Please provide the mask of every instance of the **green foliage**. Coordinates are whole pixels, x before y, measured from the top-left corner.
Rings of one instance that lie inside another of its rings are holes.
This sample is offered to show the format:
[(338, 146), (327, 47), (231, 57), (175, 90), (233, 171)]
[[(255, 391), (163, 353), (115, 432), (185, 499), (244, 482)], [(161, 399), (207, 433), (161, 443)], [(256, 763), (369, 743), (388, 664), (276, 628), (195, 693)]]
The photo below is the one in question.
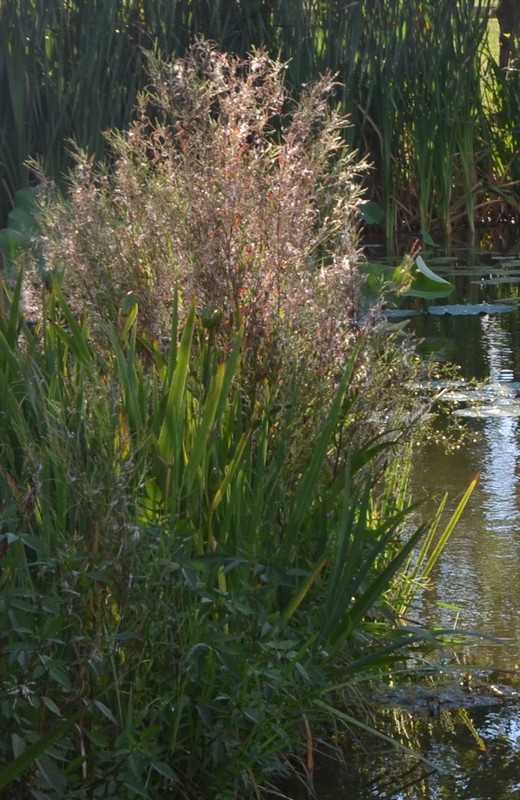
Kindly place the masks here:
[(294, 431), (290, 414), (282, 421), (265, 393), (252, 420), (244, 414), (239, 379), (241, 334), (227, 360), (206, 370), (213, 345), (195, 345), (203, 327), (192, 307), (181, 329), (172, 326), (172, 343), (166, 352), (138, 337), (138, 308), (131, 304), (126, 321), (107, 326), (108, 347), (101, 359), (86, 320), (77, 320), (56, 283), (47, 295), (41, 324), (29, 330), (19, 312), (20, 281), (10, 300), (11, 315), (0, 318), (1, 440), (1, 603), (0, 782), (43, 797), (227, 797), (256, 793), (287, 770), (287, 756), (305, 750), (298, 731), (305, 718), (317, 733), (324, 722), (338, 723), (337, 705), (348, 706), (356, 683), (401, 657), (418, 632), (396, 630), (389, 605), (377, 624), (366, 613), (380, 607), (385, 592), (423, 531), (389, 552), (406, 515), (403, 510), (378, 516), (369, 482), (354, 480), (379, 453), (357, 457), (337, 476), (324, 465), (334, 448), (333, 431), (345, 424), (345, 400), (351, 390), (355, 353), (326, 415), (318, 447), (296, 463), (285, 460)]
[[(408, 530), (409, 509), (396, 465), (423, 416), (410, 387), (420, 368), (408, 342), (382, 333), (376, 311), (364, 318), (355, 245), (359, 170), (341, 135), (346, 121), (329, 107), (334, 82), (326, 76), (291, 104), (283, 79), (285, 69), (258, 50), (243, 62), (200, 42), (182, 61), (151, 60), (152, 78), (129, 131), (110, 134), (111, 169), (98, 168), (81, 152), (66, 197), (42, 185), (26, 247), (10, 254), (14, 271), (0, 320), (0, 785), (37, 798), (158, 797), (206, 798), (260, 797), (338, 725), (367, 724), (359, 719), (359, 687), (407, 658), (408, 645), (434, 636), (398, 625), (399, 575), (425, 530)], [(12, 212), (13, 227), (30, 219)]]
[[(141, 96), (137, 119), (128, 131), (109, 134), (113, 150), (110, 170), (94, 165), (80, 152), (67, 195), (43, 194), (39, 222), (45, 271), (59, 275), (65, 294), (78, 315), (87, 311), (100, 342), (105, 337), (104, 323), (122, 321), (120, 310), (135, 300), (139, 304), (138, 330), (147, 336), (150, 344), (170, 338), (172, 301), (177, 291), (179, 319), (184, 322), (193, 301), (204, 325), (195, 338), (211, 341), (223, 356), (231, 351), (237, 333), (243, 328), (241, 370), (244, 402), (252, 416), (267, 381), (272, 403), (293, 411), (294, 420), (304, 419), (299, 446), (314, 443), (322, 409), (328, 402), (362, 331), (361, 279), (356, 248), (357, 207), (363, 169), (341, 137), (346, 121), (328, 105), (335, 85), (328, 76), (307, 88), (297, 103), (290, 100), (283, 66), (258, 51), (245, 61), (222, 54), (202, 42), (183, 59), (165, 63), (152, 59), (149, 91)], [(415, 402), (412, 392), (404, 398), (399, 386), (410, 379), (416, 364), (403, 359), (401, 348), (374, 333), (355, 362), (349, 436), (367, 442), (402, 424)], [(37, 276), (25, 285), (29, 294)], [(214, 351), (207, 354), (209, 371)]]
[(64, 3), (59, 2), (37, 3), (32, 0), (2, 3), (0, 7), (1, 54), (0, 61), (0, 82), (3, 101), (3, 113), (0, 128), (0, 151), (2, 155), (2, 177), (12, 188), (26, 185), (28, 173), (25, 163), (28, 158), (42, 156), (47, 169), (58, 179), (68, 162), (64, 147), (66, 141), (73, 137), (93, 153), (100, 154), (103, 148), (103, 130), (112, 125), (121, 125), (128, 119), (135, 100), (135, 82), (139, 75), (141, 56), (139, 51), (138, 26), (133, 3), (125, 2)]
[(421, 588), (427, 585), (428, 578), (445, 547), (479, 480), (479, 474), (471, 482), (468, 488), (462, 497), (441, 534), (438, 536), (438, 530), (448, 497), (444, 495), (433, 521), (418, 553), (408, 563), (403, 573), (404, 588), (400, 600), (400, 613), (405, 614), (409, 609)]
[(413, 254), (411, 257), (406, 257), (398, 268), (394, 271), (393, 280), (399, 294), (411, 297), (419, 297), (430, 300), (448, 296), (453, 293), (455, 287), (452, 283), (433, 272), (426, 264), (421, 255)]

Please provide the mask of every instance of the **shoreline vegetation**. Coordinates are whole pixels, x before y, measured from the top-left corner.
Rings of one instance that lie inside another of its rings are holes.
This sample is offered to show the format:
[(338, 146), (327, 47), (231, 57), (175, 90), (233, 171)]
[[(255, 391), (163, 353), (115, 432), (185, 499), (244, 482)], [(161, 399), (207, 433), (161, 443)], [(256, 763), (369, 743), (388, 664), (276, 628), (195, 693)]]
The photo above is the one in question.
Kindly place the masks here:
[[(372, 168), (353, 146), (354, 121), (326, 60), (342, 63), (330, 36), (338, 19), (297, 31), (298, 14), (285, 29), (273, 10), (243, 17), (208, 16), (204, 24), (218, 24), (227, 52), (201, 38), (189, 48), (192, 34), (203, 32), (204, 10), (193, 3), (48, 3), (45, 14), (28, 2), (0, 4), (0, 36), (8, 36), (1, 74), (8, 77), (12, 108), (0, 144), (14, 205), (0, 239), (4, 260), (0, 337), (0, 790), (8, 800), (141, 797), (222, 800), (275, 796), (281, 780), (295, 773), (311, 790), (314, 751), (343, 757), (336, 741), (372, 726), (367, 687), (388, 680), (394, 669), (409, 670), (449, 632), (429, 631), (405, 619), (474, 487), (474, 481), (442, 533), (439, 518), (418, 524), (419, 506), (407, 493), (412, 448), (430, 423), (418, 388), (427, 368), (416, 355), (412, 337), (385, 324), (376, 299), (367, 309), (360, 268), (360, 234), (372, 180), (402, 162), (397, 150)], [(378, 19), (371, 32), (398, 29), (404, 53), (419, 34), (424, 58), (438, 4), (423, 3), (419, 21)], [(460, 1), (452, 12), (465, 28), (455, 39), (465, 58), (478, 56), (487, 8)], [(300, 62), (275, 61), (255, 42), (253, 19), (274, 49), (283, 33), (299, 42)], [(475, 201), (473, 162), (456, 137), (449, 145), (461, 177), (465, 204)], [(399, 51), (363, 64), (370, 92), (395, 85), (377, 68), (401, 63)], [(395, 235), (398, 202), (392, 175), (387, 200), (374, 196), (388, 237)], [(421, 224), (439, 218), (442, 188), (431, 182), (419, 212)], [(186, 32), (182, 57), (163, 58), (170, 32)], [(363, 114), (377, 140), (388, 142), (364, 99)], [(430, 144), (417, 163), (439, 176)], [(307, 80), (297, 73), (311, 49), (322, 59), (307, 63)], [(351, 41), (352, 67), (364, 52), (359, 38)], [(349, 25), (366, 14), (354, 3)], [(15, 89), (22, 74), (31, 100)], [(419, 131), (403, 122), (418, 147)], [(443, 208), (452, 220), (454, 194)], [(22, 170), (20, 153), (33, 159)]]

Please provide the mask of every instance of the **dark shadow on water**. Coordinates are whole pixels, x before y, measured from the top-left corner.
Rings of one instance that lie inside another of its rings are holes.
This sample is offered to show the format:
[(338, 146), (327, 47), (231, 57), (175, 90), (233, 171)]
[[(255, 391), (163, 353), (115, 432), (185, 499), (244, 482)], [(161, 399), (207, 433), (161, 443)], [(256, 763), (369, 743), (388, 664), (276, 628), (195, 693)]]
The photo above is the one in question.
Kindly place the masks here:
[[(520, 711), (517, 701), (512, 701), (489, 707), (467, 709), (443, 709), (441, 704), (432, 706), (430, 716), (413, 714), (395, 709), (382, 712), (378, 726), (396, 737), (403, 747), (392, 749), (374, 738), (351, 747), (343, 753), (344, 762), (339, 766), (329, 759), (317, 757), (314, 778), (314, 796), (300, 784), (287, 784), (283, 788), (286, 797), (296, 800), (307, 800), (313, 796), (318, 800), (438, 800), (445, 798), (460, 800), (513, 800), (520, 791)], [(422, 761), (409, 753), (411, 749), (422, 756)]]

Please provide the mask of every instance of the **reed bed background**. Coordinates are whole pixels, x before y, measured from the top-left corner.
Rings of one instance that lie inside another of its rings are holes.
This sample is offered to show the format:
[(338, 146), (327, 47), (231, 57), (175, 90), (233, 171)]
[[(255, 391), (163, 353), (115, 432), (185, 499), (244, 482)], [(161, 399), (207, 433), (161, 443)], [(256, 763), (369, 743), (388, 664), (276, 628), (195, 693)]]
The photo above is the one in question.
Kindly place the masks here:
[(71, 139), (97, 158), (106, 155), (105, 130), (129, 125), (138, 92), (148, 81), (143, 50), (181, 55), (198, 36), (215, 41), (221, 49), (244, 56), (255, 46), (265, 45), (271, 54), (287, 62), (288, 79), (294, 93), (329, 69), (339, 77), (335, 100), (350, 117), (349, 144), (374, 165), (366, 183), (370, 198), (379, 204), (378, 218), (390, 243), (398, 229), (448, 229), (462, 221), (472, 230), (475, 223), (484, 220), (495, 199), (505, 197), (516, 207), (516, 162), (518, 71), (498, 68), (496, 47), (497, 33), (491, 0), (474, 0), (383, 3), (377, 0), (350, 3), (286, 0), (263, 4), (255, 2), (225, 3), (152, 0), (116, 0), (85, 2), (6, 0), (0, 5), (0, 95), (3, 99), (0, 126), (0, 176), (5, 214), (14, 192), (34, 177), (26, 165), (27, 157), (42, 159), (46, 173), (59, 181), (71, 161), (67, 151)]

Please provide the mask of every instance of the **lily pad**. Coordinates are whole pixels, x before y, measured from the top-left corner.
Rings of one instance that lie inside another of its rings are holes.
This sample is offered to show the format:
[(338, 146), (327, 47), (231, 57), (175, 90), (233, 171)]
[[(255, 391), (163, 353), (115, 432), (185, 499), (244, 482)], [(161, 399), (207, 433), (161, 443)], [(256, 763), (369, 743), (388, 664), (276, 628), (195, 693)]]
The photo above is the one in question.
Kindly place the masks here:
[(438, 316), (447, 315), (463, 315), (467, 316), (474, 315), (495, 314), (506, 313), (514, 310), (513, 306), (502, 303), (481, 303), (477, 304), (456, 304), (437, 306), (430, 306), (427, 310), (429, 314)]
[(416, 316), (420, 316), (423, 312), (417, 309), (388, 309), (383, 312), (384, 317), (388, 319), (397, 318), (407, 318)]
[(520, 282), (520, 275), (506, 275), (508, 276), (503, 276), (488, 278), (483, 277), (477, 281), (470, 281), (474, 285), (493, 285), (512, 284), (516, 284)]
[(462, 403), (471, 403), (475, 404), (480, 403), (485, 403), (489, 404), (496, 400), (496, 394), (491, 387), (484, 387), (480, 389), (469, 389), (465, 391), (449, 390), (443, 393), (442, 400), (447, 402)]
[(484, 267), (458, 267), (447, 271), (446, 274), (455, 277), (485, 277), (507, 272), (500, 269), (493, 269), (488, 266)]
[(520, 403), (512, 403), (509, 405), (504, 404), (472, 407), (458, 409), (452, 412), (454, 415), (467, 418), (480, 418), (484, 419), (491, 418), (516, 418), (520, 417)]
[(517, 257), (493, 255), (491, 257), (492, 261), (500, 263), (503, 266), (520, 266), (520, 259)]

